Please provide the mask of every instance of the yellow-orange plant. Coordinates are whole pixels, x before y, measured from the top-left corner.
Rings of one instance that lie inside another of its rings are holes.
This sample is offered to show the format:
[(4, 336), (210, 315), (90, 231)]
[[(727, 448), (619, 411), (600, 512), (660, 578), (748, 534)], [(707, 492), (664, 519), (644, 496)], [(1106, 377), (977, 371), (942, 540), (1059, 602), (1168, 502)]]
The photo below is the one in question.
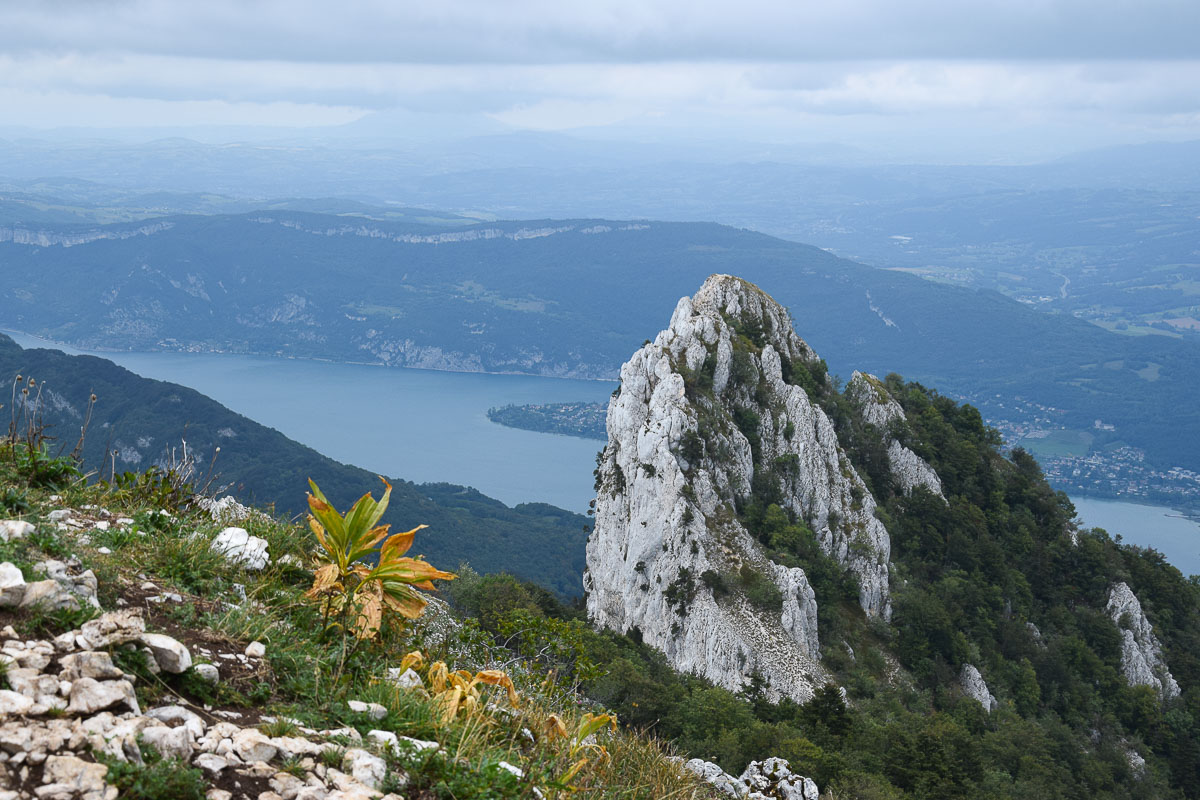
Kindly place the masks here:
[[(410, 619), (420, 616), (428, 602), (416, 589), (434, 591), (433, 580), (453, 580), (456, 575), (438, 569), (422, 559), (404, 556), (412, 546), (416, 532), (428, 526), (421, 525), (406, 532), (389, 536), (389, 525), (378, 524), (388, 506), (392, 487), (382, 477), (386, 489), (378, 502), (368, 493), (364, 495), (343, 515), (338, 513), (313, 481), (309, 480), (311, 492), (307, 498), (311, 513), (308, 522), (320, 545), (313, 585), (305, 596), (323, 604), (325, 629), (340, 628), (343, 638), (342, 658), (338, 670), (339, 676), (348, 656), (346, 642), (347, 634), (352, 632), (357, 641), (376, 638), (380, 632), (385, 611)], [(378, 559), (374, 567), (363, 560), (374, 555)]]
[(568, 760), (572, 762), (567, 771), (554, 782), (557, 786), (570, 790), (574, 789), (570, 782), (585, 766), (602, 762), (609, 757), (606, 748), (595, 741), (594, 736), (606, 727), (616, 731), (616, 717), (611, 714), (600, 714), (586, 713), (579, 721), (574, 731), (570, 731), (566, 723), (556, 714), (549, 715), (544, 724), (545, 733), (550, 739), (559, 738), (566, 739), (568, 748)]
[[(482, 670), (473, 674), (466, 670), (451, 671), (445, 662), (439, 661), (429, 664), (426, 673), (429, 694), (439, 706), (440, 721), (447, 725), (460, 715), (469, 716), (479, 710), (483, 686), (496, 686), (505, 689), (510, 705), (518, 706), (520, 698), (511, 679), (505, 672), (497, 670)], [(425, 663), (424, 655), (418, 651), (412, 651), (403, 658), (399, 668), (401, 672), (410, 668), (421, 668)]]

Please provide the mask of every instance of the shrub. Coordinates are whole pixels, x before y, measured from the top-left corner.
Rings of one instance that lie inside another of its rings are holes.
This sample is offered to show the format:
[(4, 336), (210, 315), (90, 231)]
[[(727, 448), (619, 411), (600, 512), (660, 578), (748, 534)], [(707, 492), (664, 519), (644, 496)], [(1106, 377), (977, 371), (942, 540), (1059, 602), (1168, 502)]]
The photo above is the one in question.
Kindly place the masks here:
[(680, 616), (686, 616), (691, 601), (695, 594), (696, 588), (691, 571), (687, 568), (682, 568), (676, 579), (670, 583), (664, 592), (664, 596), (669, 606), (675, 607)]
[(703, 458), (704, 450), (704, 444), (697, 432), (693, 431), (687, 431), (682, 436), (680, 442), (680, 453), (690, 465), (696, 465)]
[(29, 505), (27, 496), (25, 492), (20, 490), (15, 487), (9, 486), (4, 489), (3, 493), (0, 493), (0, 509), (9, 514), (23, 514), (29, 510)]
[(701, 580), (709, 589), (715, 598), (723, 597), (729, 593), (729, 588), (726, 583), (723, 575), (713, 570), (705, 570), (701, 576)]
[(757, 607), (765, 611), (776, 612), (782, 611), (783, 599), (782, 592), (769, 578), (755, 570), (749, 564), (745, 564), (740, 568), (739, 576), (748, 600)]
[(62, 489), (81, 478), (81, 473), (72, 459), (66, 456), (50, 456), (49, 447), (44, 443), (35, 446), (25, 445), (18, 445), (13, 448), (13, 455), (16, 468), (30, 486), (38, 488), (55, 489)]

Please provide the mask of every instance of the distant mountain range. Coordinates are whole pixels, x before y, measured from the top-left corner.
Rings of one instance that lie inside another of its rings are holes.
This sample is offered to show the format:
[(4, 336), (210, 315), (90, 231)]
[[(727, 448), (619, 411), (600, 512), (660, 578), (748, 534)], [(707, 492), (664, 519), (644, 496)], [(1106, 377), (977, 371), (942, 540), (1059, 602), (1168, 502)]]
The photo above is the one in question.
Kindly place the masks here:
[[(306, 509), (307, 478), (313, 478), (336, 506), (343, 509), (368, 490), (377, 494), (381, 486), (375, 473), (335, 461), (229, 409), (198, 392), (176, 384), (143, 378), (102, 358), (68, 355), (50, 349), (22, 349), (9, 338), (0, 334), (0, 383), (5, 386), (2, 403), (5, 430), (10, 416), (8, 387), (17, 374), (45, 383), (42, 408), (56, 442), (51, 452), (70, 451), (78, 437), (90, 393), (98, 396), (84, 448), (85, 464), (104, 478), (127, 469), (139, 471), (163, 461), (172, 448), (181, 455), (184, 441), (205, 474), (217, 446), (221, 449), (214, 462), (219, 484), (231, 484), (230, 491), (246, 502), (273, 506), (282, 514), (298, 514)], [(484, 571), (505, 571), (536, 582), (568, 597), (581, 594), (586, 517), (544, 504), (522, 504), (512, 508), (473, 489), (445, 483), (419, 484), (391, 477), (394, 490), (386, 519), (396, 531), (427, 523), (415, 546), (434, 563), (453, 568), (464, 560)], [(116, 460), (105, 457), (116, 450)]]
[(1193, 402), (1200, 385), (1200, 346), (1166, 337), (1121, 337), (1067, 315), (1046, 314), (991, 292), (949, 286), (840, 259), (817, 248), (715, 224), (596, 220), (559, 220), (431, 225), (278, 210), (237, 215), (179, 216), (100, 226), (24, 226), (21, 235), (35, 243), (0, 242), (0, 316), (14, 329), (89, 348), (201, 350), (311, 357), (432, 368), (611, 378), (647, 330), (663, 325), (662, 311), (713, 273), (741, 274), (789, 306), (801, 334), (828, 359), (834, 372), (895, 370), (972, 401), (993, 421), (1088, 432), (1094, 451), (1126, 444), (1142, 448), (1151, 463), (1200, 469), (1200, 408)]

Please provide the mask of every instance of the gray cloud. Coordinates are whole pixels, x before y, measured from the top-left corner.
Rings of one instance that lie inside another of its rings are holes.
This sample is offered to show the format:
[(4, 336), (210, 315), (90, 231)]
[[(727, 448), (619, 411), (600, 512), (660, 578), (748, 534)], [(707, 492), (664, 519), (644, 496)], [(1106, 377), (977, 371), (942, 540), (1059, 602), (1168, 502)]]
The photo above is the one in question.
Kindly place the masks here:
[(393, 0), (209, 0), (183, 3), (172, 0), (61, 0), (50, 3), (9, 3), (0, 32), (0, 48), (9, 52), (121, 51), (214, 58), (339, 62), (542, 64), (546, 63), (757, 59), (775, 61), (924, 58), (1059, 59), (1188, 58), (1200, 56), (1200, 5), (1191, 0), (946, 0), (841, 0), (837, 2), (746, 0), (736, 3), (707, 0), (596, 0), (584, 4), (534, 0), (461, 0), (439, 3), (397, 2)]
[(339, 124), (374, 110), (401, 109), (464, 117), (464, 129), (497, 124), (550, 131), (605, 125), (667, 137), (691, 135), (773, 140), (886, 141), (897, 131), (919, 142), (950, 136), (983, 144), (1050, 137), (1082, 143), (1200, 137), (1200, 4), (1192, 0), (824, 0), (721, 0), (595, 0), (585, 3), (539, 0), (451, 0), (441, 3), (388, 0), (204, 0), (48, 0), (37, 2), (0, 1), (0, 104), (9, 123), (26, 125)]

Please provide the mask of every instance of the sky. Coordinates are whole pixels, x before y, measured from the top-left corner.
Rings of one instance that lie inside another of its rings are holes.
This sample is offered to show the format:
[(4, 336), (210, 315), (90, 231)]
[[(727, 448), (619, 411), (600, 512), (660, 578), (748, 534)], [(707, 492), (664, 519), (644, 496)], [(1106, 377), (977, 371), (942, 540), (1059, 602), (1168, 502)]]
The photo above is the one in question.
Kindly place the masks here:
[(740, 0), (736, 3), (699, 0), (446, 0), (438, 3), (389, 0), (0, 0), (0, 127), (78, 127), (295, 126), (313, 130), (350, 123), (374, 113), (403, 114), (417, 137), (423, 120), (447, 122), (466, 132), (516, 130), (581, 132), (591, 136), (664, 141), (703, 138), (772, 142), (835, 142), (856, 147), (972, 154), (972, 158), (1002, 160), (1117, 143), (1200, 139), (1200, 4), (1194, 0)]

